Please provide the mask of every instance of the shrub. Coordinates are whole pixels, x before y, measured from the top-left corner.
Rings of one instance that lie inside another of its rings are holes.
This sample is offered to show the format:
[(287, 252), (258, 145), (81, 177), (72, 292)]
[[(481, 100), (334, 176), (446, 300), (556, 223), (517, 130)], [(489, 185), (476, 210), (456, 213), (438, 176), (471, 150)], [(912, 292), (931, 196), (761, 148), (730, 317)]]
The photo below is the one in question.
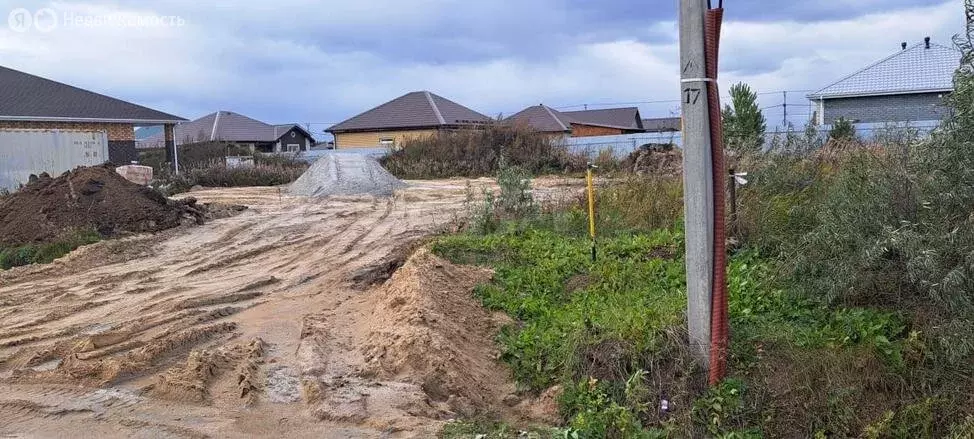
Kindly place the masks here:
[(194, 186), (213, 187), (274, 186), (291, 183), (303, 174), (308, 168), (308, 164), (292, 157), (277, 157), (270, 155), (256, 155), (254, 166), (229, 167), (221, 160), (215, 160), (199, 166), (183, 170), (178, 176), (166, 170), (156, 177), (153, 185), (168, 195), (187, 191)]
[(830, 140), (838, 142), (855, 140), (857, 138), (855, 128), (851, 121), (841, 117), (834, 121), (830, 130), (829, 135)]
[(512, 220), (521, 221), (534, 219), (540, 211), (539, 207), (535, 202), (531, 193), (531, 179), (529, 174), (521, 168), (515, 166), (502, 169), (497, 176), (499, 190), (497, 194), (487, 188), (483, 189), (481, 199), (476, 203), (469, 187), (466, 204), (471, 210), (472, 232), (482, 235), (492, 233), (497, 231), (502, 220)]
[(531, 180), (530, 175), (523, 169), (517, 166), (513, 166), (502, 169), (499, 173), (497, 178), (497, 182), (500, 189), (498, 199), (498, 211), (512, 219), (525, 219), (537, 213), (538, 209), (531, 194)]
[(169, 171), (170, 165), (166, 159), (166, 148), (153, 148), (151, 149), (141, 149), (137, 151), (139, 164), (146, 166), (152, 167), (155, 175)]
[(417, 179), (424, 178), (479, 177), (496, 175), (503, 167), (516, 166), (532, 174), (540, 174), (561, 171), (576, 161), (571, 160), (565, 148), (557, 143), (551, 136), (522, 127), (494, 124), (481, 129), (459, 130), (439, 133), (431, 136), (407, 139), (399, 150), (392, 152), (381, 160), (384, 167), (399, 178)]

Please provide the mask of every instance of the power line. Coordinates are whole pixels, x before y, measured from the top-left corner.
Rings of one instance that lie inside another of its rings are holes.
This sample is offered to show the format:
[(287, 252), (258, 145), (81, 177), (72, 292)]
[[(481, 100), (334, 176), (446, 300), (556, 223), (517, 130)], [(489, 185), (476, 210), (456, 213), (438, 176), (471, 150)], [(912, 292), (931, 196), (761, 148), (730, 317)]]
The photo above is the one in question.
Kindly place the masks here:
[[(611, 106), (634, 105), (663, 104), (661, 103), (680, 103), (681, 99), (669, 99), (667, 100), (635, 101), (631, 102), (614, 102), (592, 103), (575, 104), (553, 107), (551, 108), (560, 109), (581, 108), (597, 106)], [(801, 93), (815, 91), (808, 89), (801, 89), (797, 90), (782, 90), (762, 92), (756, 93), (757, 96), (762, 96), (786, 93)], [(722, 100), (729, 100), (730, 96), (726, 95), (721, 97)]]

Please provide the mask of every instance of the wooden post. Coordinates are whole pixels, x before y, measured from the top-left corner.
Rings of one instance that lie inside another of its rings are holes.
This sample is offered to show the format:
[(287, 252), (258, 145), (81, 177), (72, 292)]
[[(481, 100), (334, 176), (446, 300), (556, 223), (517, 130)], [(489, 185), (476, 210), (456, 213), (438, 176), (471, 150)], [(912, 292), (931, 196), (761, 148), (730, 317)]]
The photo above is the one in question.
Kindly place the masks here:
[(736, 186), (737, 184), (735, 176), (735, 171), (732, 167), (729, 171), (728, 179), (729, 200), (730, 208), (729, 220), (731, 227), (731, 236), (736, 238), (738, 230), (737, 223), (738, 223), (737, 208)]

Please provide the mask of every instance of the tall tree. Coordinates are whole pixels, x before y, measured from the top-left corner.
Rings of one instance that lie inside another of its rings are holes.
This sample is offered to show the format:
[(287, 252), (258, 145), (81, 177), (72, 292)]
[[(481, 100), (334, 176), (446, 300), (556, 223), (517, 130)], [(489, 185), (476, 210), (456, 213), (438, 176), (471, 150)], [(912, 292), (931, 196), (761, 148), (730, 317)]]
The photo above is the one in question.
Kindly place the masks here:
[(757, 94), (746, 84), (742, 82), (730, 87), (731, 104), (725, 106), (722, 112), (724, 127), (724, 139), (726, 147), (738, 151), (759, 151), (763, 146), (766, 129), (766, 122), (757, 102)]

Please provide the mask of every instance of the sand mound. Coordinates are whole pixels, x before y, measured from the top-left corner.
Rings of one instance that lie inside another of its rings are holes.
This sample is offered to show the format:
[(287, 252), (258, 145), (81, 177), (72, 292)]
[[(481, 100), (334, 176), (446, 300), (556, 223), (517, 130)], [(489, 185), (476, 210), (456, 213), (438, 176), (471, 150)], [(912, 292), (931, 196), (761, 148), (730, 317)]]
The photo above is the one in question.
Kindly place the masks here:
[(330, 153), (317, 160), (304, 174), (291, 184), (290, 189), (292, 194), (315, 197), (324, 197), (332, 195), (364, 195), (389, 196), (396, 189), (406, 185), (387, 171), (375, 160), (362, 154), (350, 153)]
[(0, 201), (0, 246), (12, 246), (53, 241), (66, 233), (81, 229), (94, 229), (104, 236), (114, 235), (121, 232), (154, 232), (179, 225), (184, 217), (194, 217), (201, 222), (204, 208), (196, 205), (195, 198), (178, 201), (169, 200), (156, 190), (130, 182), (121, 176), (109, 165), (92, 167), (81, 167), (67, 172), (56, 178), (43, 174), (18, 191)]
[(385, 380), (418, 384), (432, 401), (445, 404), (452, 412), (467, 416), (494, 411), (509, 403), (515, 389), (506, 366), (498, 361), (499, 351), (494, 341), (499, 326), (498, 319), (492, 317), (472, 294), (473, 287), (489, 280), (492, 275), (489, 270), (454, 265), (432, 254), (425, 248), (416, 252), (377, 293), (375, 307), (369, 320), (370, 333), (362, 349), (372, 373)]

